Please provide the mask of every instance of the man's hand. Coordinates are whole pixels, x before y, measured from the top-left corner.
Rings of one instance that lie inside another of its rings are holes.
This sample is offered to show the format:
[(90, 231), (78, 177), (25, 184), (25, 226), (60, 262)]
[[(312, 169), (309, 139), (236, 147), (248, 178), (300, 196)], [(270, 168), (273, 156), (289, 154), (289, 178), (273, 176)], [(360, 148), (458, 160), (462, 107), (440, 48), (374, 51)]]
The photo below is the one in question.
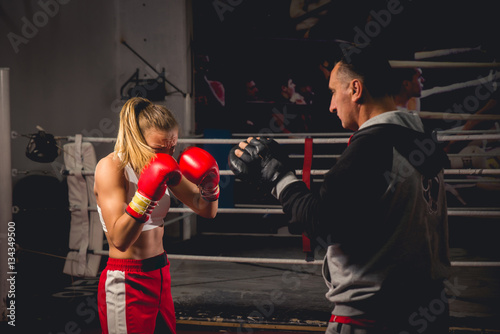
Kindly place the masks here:
[(238, 178), (244, 181), (251, 182), (257, 182), (273, 188), (280, 179), (286, 174), (292, 171), (288, 156), (280, 145), (272, 139), (258, 137), (256, 138), (250, 137), (245, 141), (240, 143), (231, 150), (228, 159), (230, 168), (236, 176)]

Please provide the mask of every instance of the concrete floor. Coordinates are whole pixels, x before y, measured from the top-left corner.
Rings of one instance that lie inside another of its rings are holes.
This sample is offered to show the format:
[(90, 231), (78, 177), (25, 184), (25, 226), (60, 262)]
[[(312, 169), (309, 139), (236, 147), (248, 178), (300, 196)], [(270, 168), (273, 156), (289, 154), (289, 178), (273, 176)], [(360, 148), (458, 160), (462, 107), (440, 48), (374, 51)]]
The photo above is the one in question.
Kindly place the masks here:
[[(196, 261), (171, 259), (172, 291), (177, 314), (179, 334), (194, 334), (201, 331), (224, 332), (258, 331), (298, 332), (324, 331), (332, 307), (324, 296), (326, 288), (318, 265), (286, 265)], [(0, 333), (69, 333), (88, 334), (101, 333), (96, 309), (98, 277), (92, 278), (71, 277), (62, 273), (64, 262), (63, 258), (25, 251), (18, 251), (16, 291), (16, 329), (0, 322)], [(457, 298), (450, 304), (451, 314), (451, 333), (500, 333), (500, 267), (454, 267), (450, 282), (455, 288), (454, 294)], [(225, 231), (237, 230), (239, 225), (230, 220), (232, 227), (223, 222), (210, 222), (212, 234), (204, 233), (204, 223), (199, 224), (200, 234), (187, 242), (166, 238), (166, 249), (169, 254), (178, 254), (295, 259), (304, 259), (300, 237), (284, 237), (221, 235), (214, 232), (218, 229)], [(498, 242), (497, 220), (469, 221), (450, 219), (451, 261), (500, 261), (500, 246)], [(280, 222), (266, 221), (264, 225), (279, 228)], [(165, 333), (165, 326), (159, 321), (156, 333)], [(65, 251), (53, 250), (49, 253), (65, 256)], [(319, 252), (315, 259), (323, 258)], [(103, 257), (102, 268), (107, 260)]]
[[(314, 327), (324, 327), (329, 317), (332, 307), (325, 297), (326, 287), (321, 274), (321, 266), (308, 264), (296, 265), (254, 264), (181, 260), (171, 260), (172, 286), (173, 296), (180, 324), (203, 323), (223, 323), (272, 324), (282, 326), (281, 328), (301, 328), (315, 331)], [(500, 330), (500, 268), (490, 267), (454, 267), (448, 293), (456, 298), (450, 303), (451, 328), (466, 328)], [(301, 238), (214, 236), (206, 236), (197, 240), (209, 249), (206, 255), (300, 259), (304, 256), (301, 250)], [(489, 260), (471, 255), (465, 249), (451, 248), (451, 261)], [(220, 251), (223, 244), (239, 244), (241, 248), (229, 247), (224, 251)], [(193, 245), (191, 254), (195, 252), (197, 247)], [(321, 254), (317, 254), (316, 259), (322, 259)]]
[[(331, 306), (324, 296), (326, 288), (318, 265), (287, 265), (171, 260), (172, 291), (177, 315), (179, 333), (190, 334), (197, 332), (234, 332), (249, 331), (300, 332), (323, 331), (330, 314)], [(96, 308), (97, 285), (98, 278), (72, 278), (62, 273), (63, 260), (41, 254), (22, 252), (19, 257), (16, 302), (16, 329), (0, 322), (0, 333), (71, 333), (88, 334), (101, 333)], [(500, 333), (500, 268), (486, 267), (458, 267), (453, 269), (453, 275), (450, 281), (455, 286), (456, 298), (450, 305), (452, 320), (450, 333), (478, 333), (481, 329), (485, 333)], [(266, 257), (290, 259), (302, 259), (301, 238), (290, 237), (199, 236), (187, 242), (179, 242), (170, 253), (249, 257)], [(491, 260), (461, 248), (452, 248), (452, 260)], [(159, 321), (156, 333), (165, 333), (165, 327)], [(316, 258), (321, 259), (321, 253)]]

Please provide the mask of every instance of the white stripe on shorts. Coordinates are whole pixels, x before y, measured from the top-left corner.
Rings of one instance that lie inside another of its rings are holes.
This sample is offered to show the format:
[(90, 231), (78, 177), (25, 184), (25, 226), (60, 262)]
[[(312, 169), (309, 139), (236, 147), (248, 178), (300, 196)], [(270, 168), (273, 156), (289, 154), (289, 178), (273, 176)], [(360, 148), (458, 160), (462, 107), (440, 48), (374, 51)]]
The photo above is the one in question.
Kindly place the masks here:
[(126, 312), (126, 302), (125, 279), (125, 272), (116, 270), (114, 271), (107, 271), (107, 275), (105, 285), (107, 312), (107, 322), (109, 334), (116, 334), (127, 333)]

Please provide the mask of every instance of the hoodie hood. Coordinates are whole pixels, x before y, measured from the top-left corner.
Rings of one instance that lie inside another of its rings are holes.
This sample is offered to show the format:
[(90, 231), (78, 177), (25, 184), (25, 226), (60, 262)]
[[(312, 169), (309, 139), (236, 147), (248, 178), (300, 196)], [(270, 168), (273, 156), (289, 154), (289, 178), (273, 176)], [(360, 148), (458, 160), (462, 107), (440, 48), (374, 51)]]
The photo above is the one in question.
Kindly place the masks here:
[(386, 112), (372, 118), (362, 124), (358, 131), (364, 128), (378, 124), (393, 124), (398, 125), (421, 132), (424, 132), (424, 127), (422, 122), (417, 112), (405, 110), (399, 110)]
[(449, 159), (438, 141), (435, 133), (428, 133), (424, 131), (424, 127), (417, 113), (405, 111), (390, 111), (377, 116), (365, 122), (355, 134), (352, 139), (353, 141), (357, 137), (365, 135), (375, 134), (385, 137), (402, 156), (411, 163), (411, 165), (426, 177), (434, 177), (444, 168), (449, 165)]

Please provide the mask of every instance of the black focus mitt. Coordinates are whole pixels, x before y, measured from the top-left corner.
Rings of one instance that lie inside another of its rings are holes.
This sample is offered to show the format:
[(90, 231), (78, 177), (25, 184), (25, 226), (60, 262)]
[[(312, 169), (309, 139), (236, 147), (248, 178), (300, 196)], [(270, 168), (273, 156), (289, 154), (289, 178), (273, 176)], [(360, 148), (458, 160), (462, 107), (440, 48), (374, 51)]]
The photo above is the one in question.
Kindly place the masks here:
[[(285, 151), (275, 140), (267, 138), (250, 138), (245, 142), (245, 148), (242, 148), (238, 145), (232, 148), (229, 154), (228, 160), (229, 166), (237, 178), (241, 180), (253, 183), (258, 183), (273, 188), (276, 184), (283, 176), (292, 171), (288, 155)], [(235, 151), (239, 149), (244, 153), (238, 158)]]

